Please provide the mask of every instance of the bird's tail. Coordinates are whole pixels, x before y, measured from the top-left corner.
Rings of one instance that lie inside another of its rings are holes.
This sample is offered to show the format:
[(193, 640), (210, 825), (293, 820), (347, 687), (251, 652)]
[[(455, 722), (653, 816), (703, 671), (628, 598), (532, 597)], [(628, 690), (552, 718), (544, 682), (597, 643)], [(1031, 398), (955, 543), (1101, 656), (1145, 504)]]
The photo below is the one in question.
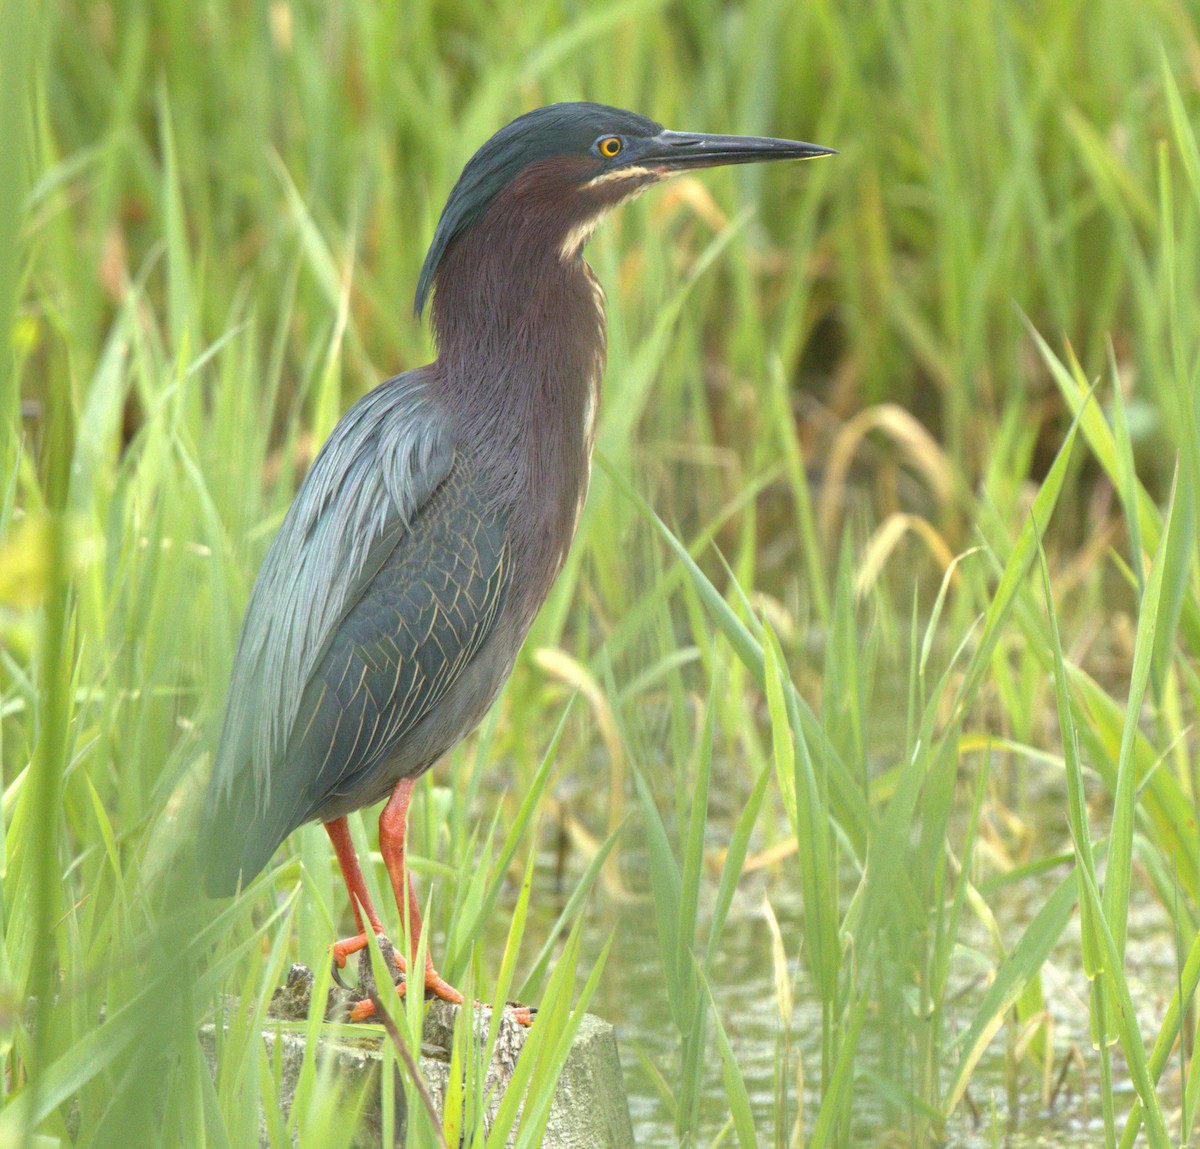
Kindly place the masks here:
[(277, 835), (258, 809), (251, 787), (235, 787), (231, 790), (218, 785), (210, 787), (203, 813), (198, 844), (199, 863), (206, 894), (210, 897), (227, 897), (245, 887), (266, 865), (284, 834)]

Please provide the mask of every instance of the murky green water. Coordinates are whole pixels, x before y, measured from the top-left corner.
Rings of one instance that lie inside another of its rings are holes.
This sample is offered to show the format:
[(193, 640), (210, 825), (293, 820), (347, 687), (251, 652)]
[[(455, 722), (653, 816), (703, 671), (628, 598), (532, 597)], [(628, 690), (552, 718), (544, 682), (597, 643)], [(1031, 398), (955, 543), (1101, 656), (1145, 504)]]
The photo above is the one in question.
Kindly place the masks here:
[[(960, 1105), (946, 1131), (946, 1144), (971, 1149), (1001, 1145), (1021, 1149), (1044, 1145), (1072, 1149), (1103, 1143), (1103, 1130), (1098, 1089), (1099, 1063), (1088, 1038), (1087, 982), (1078, 963), (1077, 934), (1072, 923), (1042, 973), (1046, 1000), (1054, 1025), (1054, 1076), (1077, 1049), (1084, 1062), (1073, 1061), (1052, 1108), (1043, 1102), (1041, 1075), (1027, 1058), (1018, 1069), (1014, 1109), (1008, 1094), (1004, 1032), (994, 1039), (973, 1078), (968, 1103)], [(659, 970), (653, 911), (649, 901), (615, 905), (597, 892), (588, 908), (586, 955), (595, 955), (613, 930), (615, 942), (592, 1010), (616, 1026), (632, 1118), (638, 1146), (676, 1146), (670, 1111), (656, 1091), (643, 1058), (673, 1084), (678, 1075), (678, 1044)], [(714, 995), (753, 1103), (761, 1145), (777, 1144), (777, 1092), (785, 1042), (773, 982), (770, 932), (761, 909), (768, 896), (793, 964), (803, 925), (798, 895), (783, 882), (755, 874), (743, 881), (731, 911), (713, 973)], [(1127, 967), (1143, 1033), (1152, 1041), (1167, 1005), (1177, 973), (1166, 915), (1139, 889), (1131, 910)], [(818, 1105), (820, 1014), (816, 1000), (804, 997), (806, 979), (799, 975), (787, 1070), (788, 1128), (796, 1117), (797, 1056), (803, 1062), (806, 1113), (810, 1127)], [(906, 1146), (911, 1128), (907, 1116), (889, 1108), (864, 1080), (856, 1086), (854, 1143)], [(1057, 872), (990, 899), (1010, 945), (1063, 874)], [(969, 960), (958, 962), (949, 1030), (964, 1031), (985, 985)], [(727, 1118), (716, 1041), (711, 1044), (703, 1128), (711, 1137)], [(879, 1044), (889, 1039), (868, 1023), (856, 1062), (860, 1072), (879, 1063)], [(1114, 1054), (1119, 1120), (1123, 1120), (1132, 1093), (1118, 1052)], [(982, 928), (966, 922), (962, 941), (991, 956), (991, 943)]]

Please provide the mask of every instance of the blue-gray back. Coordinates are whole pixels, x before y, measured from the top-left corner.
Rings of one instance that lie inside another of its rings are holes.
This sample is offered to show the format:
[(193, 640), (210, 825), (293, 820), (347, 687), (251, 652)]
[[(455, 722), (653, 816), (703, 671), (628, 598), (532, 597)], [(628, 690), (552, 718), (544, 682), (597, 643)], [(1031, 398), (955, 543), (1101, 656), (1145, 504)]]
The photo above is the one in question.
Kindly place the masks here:
[[(265, 559), (251, 595), (239, 639), (224, 722), (209, 789), (204, 835), (217, 837), (215, 822), (233, 817), (235, 834), (247, 834), (250, 821), (275, 805), (281, 817), (298, 796), (288, 795), (273, 803), (272, 786), (295, 781), (279, 766), (293, 740), (304, 697), (349, 615), (398, 548), (420, 542), (410, 537), (421, 509), (450, 473), (455, 460), (454, 445), (427, 387), (427, 368), (399, 376), (374, 389), (347, 412), (313, 463)], [(267, 855), (292, 826), (262, 827), (271, 839)]]

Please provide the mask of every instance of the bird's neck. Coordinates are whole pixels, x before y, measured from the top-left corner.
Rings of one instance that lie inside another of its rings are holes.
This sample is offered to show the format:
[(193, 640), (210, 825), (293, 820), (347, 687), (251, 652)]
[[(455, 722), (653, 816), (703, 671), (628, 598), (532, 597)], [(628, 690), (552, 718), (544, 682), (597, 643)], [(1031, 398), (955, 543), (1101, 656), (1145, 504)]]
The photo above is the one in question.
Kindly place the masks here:
[[(437, 274), (433, 318), (440, 351), (432, 379), (479, 485), (480, 494), (505, 514), (514, 567), (523, 574), (511, 606), (519, 633), (525, 632), (562, 566), (575, 533), (588, 488), (595, 421), (606, 351), (603, 291), (579, 252), (581, 232), (564, 219), (563, 227), (525, 231), (521, 214), (493, 211), (443, 257)], [(570, 236), (576, 246), (568, 252), (562, 237)]]
[(565, 256), (555, 231), (531, 237), (507, 219), (487, 218), (472, 231), (469, 244), (460, 243), (446, 253), (438, 273), (433, 313), (439, 352), (435, 375), (462, 437), (488, 471), (490, 481), (516, 495), (553, 486), (569, 501), (586, 489), (599, 384), (605, 361), (605, 322), (603, 292), (578, 250)]

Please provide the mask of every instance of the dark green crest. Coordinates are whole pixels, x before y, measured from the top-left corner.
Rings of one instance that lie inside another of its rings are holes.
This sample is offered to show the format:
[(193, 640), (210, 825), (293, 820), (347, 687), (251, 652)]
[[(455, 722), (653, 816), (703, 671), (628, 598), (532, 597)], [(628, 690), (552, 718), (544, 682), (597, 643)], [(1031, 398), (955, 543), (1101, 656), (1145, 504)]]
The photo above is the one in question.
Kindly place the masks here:
[(663, 127), (649, 118), (614, 107), (588, 102), (569, 102), (542, 107), (518, 117), (491, 137), (467, 163), (445, 206), (421, 272), (415, 297), (415, 313), (420, 317), (433, 285), (434, 274), (448, 246), (459, 233), (477, 221), (497, 194), (531, 163), (551, 158), (592, 155), (596, 140), (608, 135), (646, 137), (657, 135)]

